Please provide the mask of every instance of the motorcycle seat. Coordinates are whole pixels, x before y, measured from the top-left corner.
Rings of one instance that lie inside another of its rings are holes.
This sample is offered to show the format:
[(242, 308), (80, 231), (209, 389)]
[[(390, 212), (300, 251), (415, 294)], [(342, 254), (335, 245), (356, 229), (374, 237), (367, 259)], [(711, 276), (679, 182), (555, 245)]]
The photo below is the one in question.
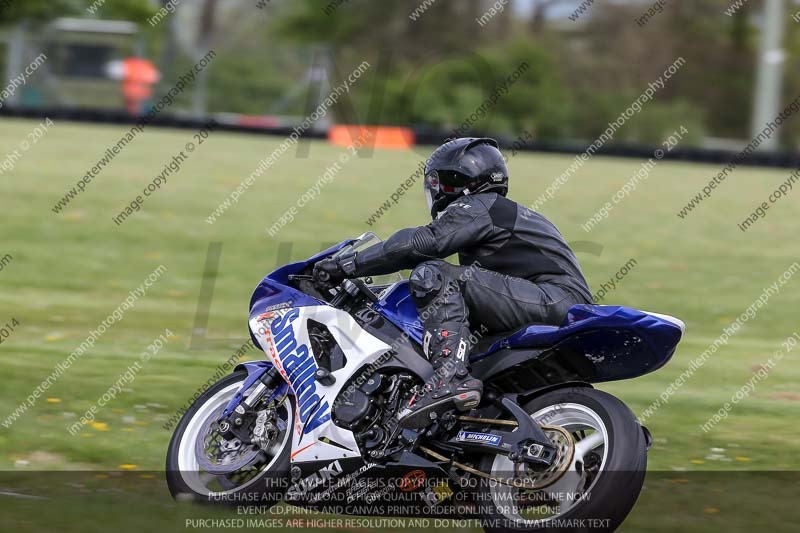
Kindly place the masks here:
[(531, 341), (538, 344), (547, 344), (546, 339), (547, 335), (559, 329), (559, 327), (550, 325), (538, 324), (530, 324), (518, 329), (498, 333), (483, 335), (471, 352), (475, 355), (490, 353), (506, 347), (532, 347)]

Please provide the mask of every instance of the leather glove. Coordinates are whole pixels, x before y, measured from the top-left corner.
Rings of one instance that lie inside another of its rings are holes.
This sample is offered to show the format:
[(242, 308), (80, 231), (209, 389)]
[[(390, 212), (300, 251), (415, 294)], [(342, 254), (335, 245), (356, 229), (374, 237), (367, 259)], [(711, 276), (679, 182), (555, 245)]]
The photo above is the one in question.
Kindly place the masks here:
[(324, 289), (330, 289), (340, 284), (347, 276), (343, 269), (335, 259), (328, 258), (316, 263), (313, 270), (313, 277), (316, 285)]

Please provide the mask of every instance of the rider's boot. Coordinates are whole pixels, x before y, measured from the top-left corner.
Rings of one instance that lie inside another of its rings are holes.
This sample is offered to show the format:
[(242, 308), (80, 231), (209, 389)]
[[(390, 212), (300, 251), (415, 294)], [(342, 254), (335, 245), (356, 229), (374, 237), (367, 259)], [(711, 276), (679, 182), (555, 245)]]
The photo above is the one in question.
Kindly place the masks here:
[(445, 412), (454, 409), (461, 411), (468, 411), (478, 406), (481, 399), (483, 387), (481, 381), (471, 376), (466, 364), (469, 346), (465, 336), (457, 335), (456, 331), (448, 330), (445, 323), (442, 328), (426, 333), (424, 344), (426, 348), (430, 345), (430, 351), (434, 372), (434, 378), (424, 385), (423, 389), (411, 397), (408, 405), (398, 413), (398, 421), (401, 427), (410, 428), (422, 428)]

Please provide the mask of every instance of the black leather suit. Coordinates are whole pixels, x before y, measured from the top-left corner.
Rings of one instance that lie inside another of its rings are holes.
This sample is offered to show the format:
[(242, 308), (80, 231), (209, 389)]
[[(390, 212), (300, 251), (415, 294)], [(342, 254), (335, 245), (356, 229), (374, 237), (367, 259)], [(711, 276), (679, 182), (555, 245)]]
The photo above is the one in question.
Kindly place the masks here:
[[(345, 265), (350, 275), (359, 276), (386, 274), (413, 267), (409, 282), (412, 296), (419, 310), (425, 332), (424, 349), (433, 360), (454, 353), (463, 361), (469, 354), (469, 326), (490, 334), (514, 330), (533, 323), (559, 325), (572, 305), (592, 302), (591, 293), (574, 254), (556, 227), (543, 216), (496, 193), (488, 192), (462, 197), (450, 204), (439, 217), (426, 226), (401, 230), (383, 242), (360, 252)], [(442, 260), (457, 252), (459, 257), (460, 267)]]

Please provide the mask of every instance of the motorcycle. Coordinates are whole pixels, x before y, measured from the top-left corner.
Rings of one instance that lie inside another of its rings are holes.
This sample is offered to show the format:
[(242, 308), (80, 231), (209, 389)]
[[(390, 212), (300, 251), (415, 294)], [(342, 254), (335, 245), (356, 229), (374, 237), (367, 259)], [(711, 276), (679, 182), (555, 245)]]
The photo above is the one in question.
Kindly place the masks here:
[(333, 289), (322, 289), (312, 274), (314, 264), (324, 258), (352, 253), (380, 241), (373, 233), (364, 233), (299, 262), (285, 265), (263, 278), (250, 300), (249, 330), (254, 344), (265, 352), (269, 360), (244, 362), (207, 390), (191, 406), (176, 427), (167, 452), (166, 473), (170, 492), (177, 498), (268, 507), (280, 501), (320, 511), (360, 515), (465, 517), (479, 520), (486, 531), (526, 531), (592, 529), (613, 532), (631, 511), (643, 486), (651, 435), (625, 404), (591, 384), (638, 377), (657, 370), (670, 360), (686, 327), (679, 319), (620, 306), (574, 305), (560, 327), (533, 324), (505, 334), (486, 335), (476, 330), (471, 358), (472, 375), (484, 381), (483, 399), (471, 411), (432, 413), (423, 427), (403, 427), (396, 414), (428, 390), (438, 375), (421, 350), (423, 331), (405, 279), (381, 284), (370, 278), (346, 280)]

